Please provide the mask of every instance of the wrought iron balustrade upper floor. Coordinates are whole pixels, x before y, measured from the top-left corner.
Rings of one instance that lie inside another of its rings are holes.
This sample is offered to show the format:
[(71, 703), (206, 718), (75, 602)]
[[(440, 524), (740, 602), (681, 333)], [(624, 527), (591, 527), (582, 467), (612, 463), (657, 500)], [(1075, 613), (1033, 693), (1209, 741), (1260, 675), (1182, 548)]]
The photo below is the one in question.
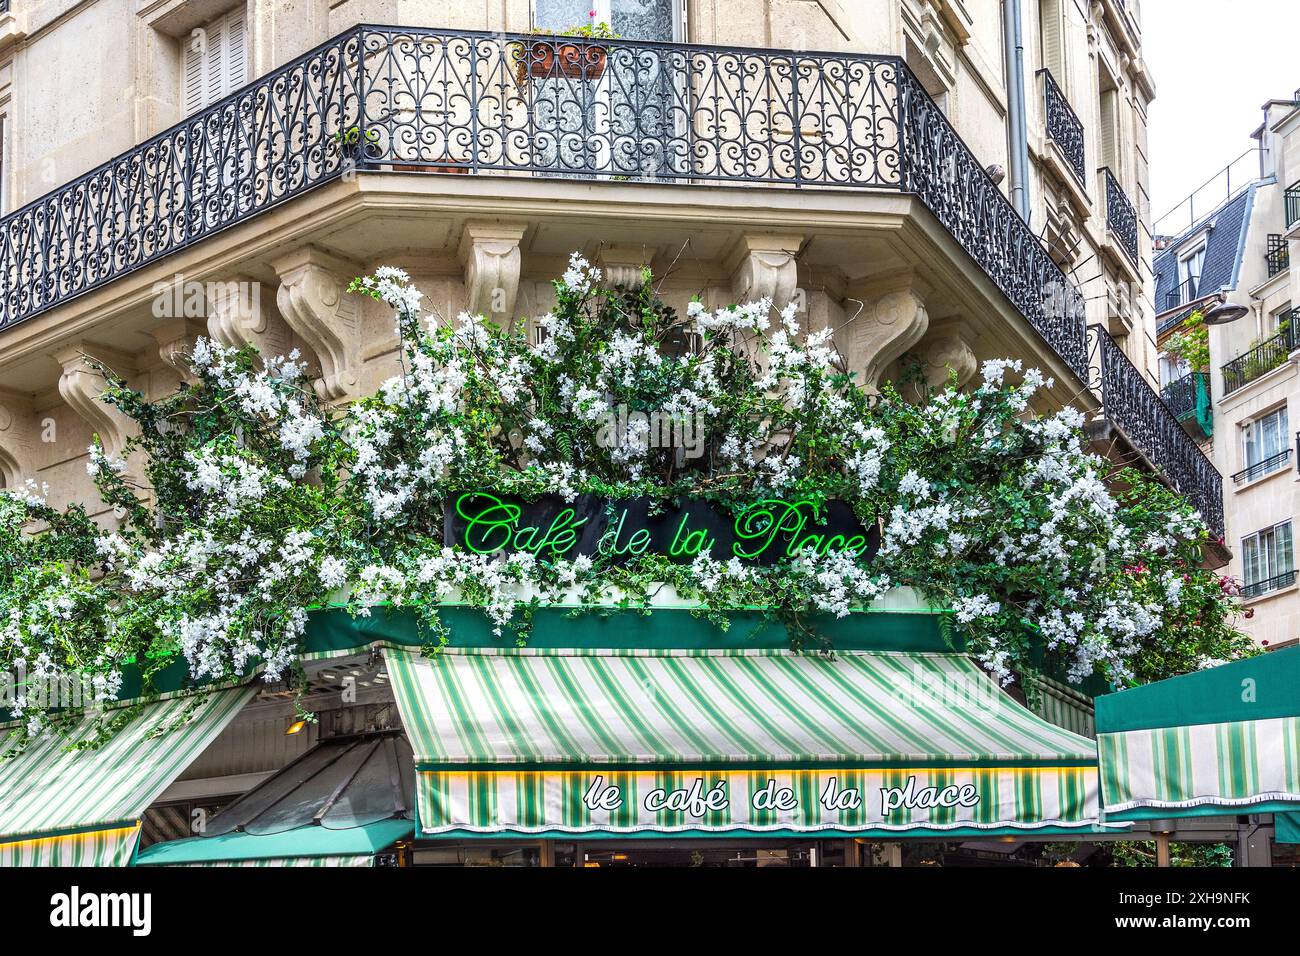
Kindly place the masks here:
[(1134, 207), (1115, 176), (1108, 167), (1103, 167), (1101, 171), (1103, 176), (1106, 207), (1106, 221), (1108, 229), (1114, 233), (1120, 245), (1135, 267), (1139, 264), (1138, 216)]
[(1140, 369), (1135, 366), (1105, 329), (1097, 326), (1092, 329), (1098, 347), (1101, 391), (1105, 416), (1169, 480), (1170, 484), (1198, 510), (1213, 534), (1222, 539), (1225, 531), (1222, 477), (1208, 457), (1187, 434), (1177, 418)]
[(1039, 71), (1043, 81), (1045, 120), (1047, 134), (1060, 150), (1081, 185), (1084, 181), (1086, 172), (1084, 126), (1071, 107), (1067, 98), (1048, 69), (1043, 69)]
[(687, 185), (745, 183), (790, 187), (888, 190), (914, 193), (1082, 381), (1089, 374), (1083, 297), (1047, 253), (903, 62), (896, 57), (372, 26), (357, 26), (155, 136), (0, 220), (0, 331), (341, 176), (345, 170), (413, 169)]
[(1300, 221), (1300, 181), (1290, 185), (1284, 192), (1284, 201), (1285, 221), (1288, 229)]

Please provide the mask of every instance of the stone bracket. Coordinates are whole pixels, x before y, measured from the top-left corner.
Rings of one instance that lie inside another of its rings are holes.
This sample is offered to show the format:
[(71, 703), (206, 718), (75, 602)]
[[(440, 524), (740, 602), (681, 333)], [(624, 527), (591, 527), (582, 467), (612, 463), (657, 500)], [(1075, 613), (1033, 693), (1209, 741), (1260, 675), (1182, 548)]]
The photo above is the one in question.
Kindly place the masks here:
[(769, 298), (777, 311), (781, 310), (795, 297), (798, 286), (797, 255), (804, 241), (803, 236), (746, 234), (741, 238), (729, 259), (732, 289), (736, 302), (740, 303)]
[(915, 346), (926, 333), (929, 322), (924, 302), (911, 285), (911, 280), (908, 276), (902, 283), (881, 293), (861, 295), (862, 311), (852, 323), (847, 335), (848, 349), (847, 359), (850, 369), (861, 372), (861, 385), (868, 390), (876, 390), (881, 374), (890, 364)]
[(25, 479), (35, 475), (34, 453), (37, 442), (37, 429), (36, 418), (30, 402), (26, 397), (0, 390), (0, 487), (11, 489), (20, 487)]
[(162, 321), (150, 330), (153, 337), (158, 345), (158, 352), (160, 360), (175, 371), (183, 381), (193, 381), (197, 378), (193, 373), (189, 362), (196, 339), (205, 334), (206, 328), (201, 321), (189, 318), (175, 318)]
[(246, 275), (237, 274), (207, 283), (206, 289), (207, 319), (207, 334), (216, 343), (228, 348), (240, 348), (246, 345), (254, 345), (264, 359), (288, 355), (292, 347), (292, 333), (276, 309), (276, 302), (263, 295), (263, 283)]
[(355, 396), (360, 362), (360, 307), (356, 298), (345, 293), (351, 277), (360, 273), (360, 269), (313, 246), (305, 246), (277, 259), (272, 264), (281, 280), (276, 299), (279, 310), (288, 326), (315, 354), (320, 366), (321, 377), (316, 383), (317, 394), (325, 401), (336, 401)]
[(978, 361), (970, 342), (967, 324), (956, 318), (932, 325), (911, 354), (921, 362), (923, 375), (926, 382), (932, 388), (945, 387), (951, 373), (956, 372), (958, 386), (964, 386), (974, 376), (978, 368)]
[(522, 259), (520, 244), (527, 228), (523, 224), (480, 222), (470, 221), (464, 225), (458, 254), (464, 268), (464, 281), (467, 297), (467, 311), (472, 315), (481, 315), (500, 324), (507, 324), (513, 319), (519, 286)]
[(66, 344), (52, 356), (62, 369), (58, 384), (60, 396), (79, 416), (87, 422), (98, 437), (107, 457), (112, 458), (121, 457), (126, 440), (134, 431), (135, 425), (128, 417), (101, 399), (106, 384), (102, 375), (86, 364), (87, 358), (96, 360), (123, 377), (133, 370), (133, 363), (131, 359), (109, 348), (80, 341)]

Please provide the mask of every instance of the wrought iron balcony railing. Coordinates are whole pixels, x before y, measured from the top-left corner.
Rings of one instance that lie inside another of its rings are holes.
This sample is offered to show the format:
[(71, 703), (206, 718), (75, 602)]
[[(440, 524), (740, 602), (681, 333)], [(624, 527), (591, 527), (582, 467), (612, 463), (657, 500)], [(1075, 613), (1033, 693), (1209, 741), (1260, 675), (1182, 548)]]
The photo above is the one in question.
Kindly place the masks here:
[(1088, 366), (1083, 297), (1048, 255), (901, 60), (893, 57), (362, 26), (334, 38), (142, 144), (0, 220), (0, 330), (45, 311), (339, 176), (353, 163), (359, 172), (388, 169), (690, 183), (758, 183), (791, 187), (849, 187), (914, 193), (1077, 375), (1086, 381)]
[(1245, 598), (1251, 598), (1256, 597), (1291, 586), (1295, 582), (1297, 575), (1297, 570), (1290, 570), (1263, 580), (1246, 584), (1242, 587), (1241, 596)]
[(1280, 234), (1267, 234), (1266, 265), (1267, 277), (1271, 278), (1289, 269), (1289, 246), (1286, 237)]
[(1139, 262), (1138, 218), (1135, 209), (1116, 178), (1108, 167), (1103, 167), (1101, 171), (1103, 176), (1106, 201), (1107, 227), (1116, 237), (1119, 244), (1136, 267)]
[(1196, 298), (1199, 278), (1189, 278), (1165, 293), (1162, 311), (1176, 308), (1180, 305), (1190, 302)]
[[(1051, 258), (902, 60), (896, 57), (367, 26), (341, 34), (142, 144), (0, 220), (0, 331), (341, 176), (347, 171), (409, 170), (687, 184), (753, 183), (781, 187), (885, 190), (915, 195), (1083, 383), (1091, 377), (1083, 295)], [(1116, 422), (1221, 533), (1220, 478), (1156, 394), (1112, 343), (1103, 352), (1103, 397)], [(1136, 215), (1118, 187), (1107, 189), (1108, 219), (1137, 261)]]
[(1240, 484), (1250, 482), (1273, 473), (1285, 467), (1290, 459), (1292, 449), (1286, 448), (1280, 452), (1253, 464), (1232, 476), (1233, 484)]
[(1081, 185), (1086, 175), (1084, 127), (1049, 70), (1043, 69), (1038, 72), (1042, 78), (1044, 94), (1044, 105), (1047, 134), (1064, 156)]
[(1191, 372), (1168, 384), (1161, 391), (1161, 396), (1170, 410), (1180, 423), (1184, 423), (1193, 418), (1200, 424), (1202, 432), (1207, 436), (1211, 433), (1212, 411), (1209, 372)]
[(1278, 332), (1221, 367), (1225, 396), (1279, 367), (1286, 362), (1290, 354), (1300, 347), (1300, 332), (1297, 328), (1298, 310), (1292, 309), (1282, 315)]
[(1211, 461), (1184, 430), (1177, 418), (1140, 370), (1133, 364), (1106, 330), (1098, 326), (1093, 329), (1098, 348), (1103, 408), (1107, 419), (1166, 477), (1170, 484), (1198, 510), (1213, 534), (1222, 538), (1225, 528), (1221, 476)]
[(1061, 152), (1081, 186), (1088, 166), (1084, 161), (1083, 138), (1083, 124), (1070, 107), (1070, 103), (1050, 70), (1044, 69), (1038, 71), (1043, 80), (1043, 111), (1047, 122), (1048, 136)]
[(1288, 229), (1300, 221), (1300, 182), (1296, 182), (1287, 188), (1284, 193), (1285, 217), (1286, 224)]

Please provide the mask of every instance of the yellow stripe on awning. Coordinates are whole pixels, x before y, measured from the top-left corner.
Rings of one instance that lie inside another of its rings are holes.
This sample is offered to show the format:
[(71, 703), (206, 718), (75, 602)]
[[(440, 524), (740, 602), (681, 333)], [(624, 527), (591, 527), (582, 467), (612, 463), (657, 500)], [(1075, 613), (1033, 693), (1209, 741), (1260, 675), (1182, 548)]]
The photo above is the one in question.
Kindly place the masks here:
[[(81, 852), (76, 842), (95, 839), (85, 832), (133, 829), (146, 807), (194, 761), (256, 692), (251, 686), (167, 698), (128, 709), (119, 706), (90, 711), (66, 734), (56, 734), (29, 742), (19, 753), (19, 734), (12, 730), (0, 743), (0, 863), (37, 863), (44, 850), (30, 854), (27, 849), (7, 852), (2, 847), (36, 841), (63, 858), (121, 857), (121, 852), (109, 849)], [(104, 728), (122, 720), (126, 723), (112, 729), (102, 743), (90, 747)], [(57, 841), (46, 844), (37, 837)]]

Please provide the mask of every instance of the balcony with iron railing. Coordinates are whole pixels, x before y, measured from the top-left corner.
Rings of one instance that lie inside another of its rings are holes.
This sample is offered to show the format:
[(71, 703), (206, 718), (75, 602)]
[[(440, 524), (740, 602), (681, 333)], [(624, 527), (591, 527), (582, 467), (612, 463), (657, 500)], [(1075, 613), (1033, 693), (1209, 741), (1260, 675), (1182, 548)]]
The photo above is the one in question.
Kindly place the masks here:
[(1297, 576), (1297, 570), (1289, 570), (1263, 580), (1247, 583), (1242, 587), (1241, 596), (1246, 599), (1257, 597), (1287, 588), (1294, 584)]
[(1080, 184), (1084, 183), (1086, 173), (1084, 132), (1082, 123), (1071, 107), (1064, 93), (1049, 70), (1041, 69), (1038, 75), (1042, 78), (1046, 131), (1048, 136), (1060, 151)]
[(1264, 459), (1257, 461), (1231, 477), (1234, 484), (1246, 484), (1276, 472), (1286, 467), (1291, 458), (1291, 448), (1286, 448), (1281, 451)]
[(1114, 235), (1118, 245), (1122, 248), (1134, 267), (1139, 264), (1139, 251), (1138, 220), (1136, 210), (1111, 170), (1104, 166), (1100, 171), (1103, 181), (1106, 209), (1106, 222), (1108, 230)]
[(1221, 476), (1211, 461), (1185, 431), (1177, 416), (1104, 328), (1097, 326), (1093, 328), (1097, 350), (1104, 415), (1168, 482), (1198, 510), (1213, 534), (1222, 539), (1225, 528)]
[(1297, 328), (1300, 310), (1291, 309), (1281, 315), (1278, 331), (1272, 336), (1221, 366), (1225, 396), (1262, 377), (1285, 363), (1293, 352), (1300, 347), (1300, 332)]
[(355, 170), (358, 174), (391, 170), (690, 185), (701, 184), (888, 191), (916, 196), (1081, 381), (1089, 375), (1083, 296), (1047, 253), (901, 59), (895, 57), (386, 27), (360, 26), (332, 39), (147, 141), (0, 220), (0, 331), (48, 310)]
[[(650, 183), (679, 187), (732, 185), (813, 190), (875, 191), (914, 196), (1083, 384), (1093, 379), (1083, 294), (1055, 263), (903, 61), (897, 57), (373, 26), (348, 30), (179, 123), (0, 220), (0, 333), (344, 176), (398, 171)], [(1140, 373), (1114, 358), (1105, 359), (1101, 397), (1148, 458), (1222, 530), (1219, 477)], [(1136, 263), (1137, 215), (1117, 186), (1107, 189), (1108, 219)]]
[(1300, 222), (1300, 182), (1296, 182), (1286, 189), (1284, 195), (1285, 221), (1288, 229)]
[(1209, 437), (1212, 433), (1212, 406), (1209, 372), (1193, 371), (1164, 386), (1161, 395), (1165, 403), (1178, 421), (1195, 437)]

